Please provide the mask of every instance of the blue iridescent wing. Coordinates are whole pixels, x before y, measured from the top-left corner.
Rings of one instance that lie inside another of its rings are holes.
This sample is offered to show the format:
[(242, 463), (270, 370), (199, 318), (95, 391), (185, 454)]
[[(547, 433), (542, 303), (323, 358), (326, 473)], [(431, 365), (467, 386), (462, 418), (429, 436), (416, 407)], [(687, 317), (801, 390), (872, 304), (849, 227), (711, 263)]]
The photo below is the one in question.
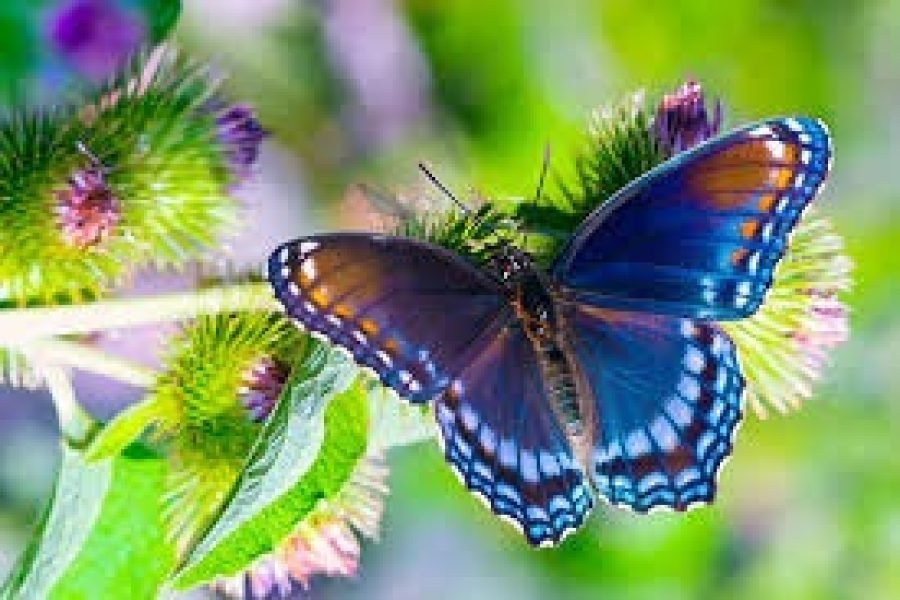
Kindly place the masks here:
[(384, 384), (393, 388), (402, 396), (414, 402), (428, 401), (444, 390), (454, 375), (461, 370), (488, 340), (482, 334), (509, 310), (501, 290), (493, 280), (457, 256), (441, 248), (410, 239), (359, 233), (337, 233), (299, 239), (280, 246), (269, 258), (268, 275), (276, 296), (284, 306), (288, 315), (309, 330), (320, 333), (351, 352), (359, 363), (373, 369)]
[(475, 494), (485, 500), (493, 511), (517, 525), (533, 545), (556, 543), (582, 522), (593, 504), (589, 489), (547, 401), (533, 348), (516, 323), (497, 283), (461, 259), (440, 248), (408, 239), (360, 234), (331, 234), (295, 240), (275, 250), (269, 260), (269, 280), (288, 314), (305, 327), (322, 334), (352, 352), (357, 361), (372, 368), (386, 385), (413, 401), (426, 401), (437, 395), (436, 414), (448, 462)]
[(587, 425), (593, 449), (589, 472), (598, 492), (614, 504), (626, 506), (643, 513), (657, 506), (683, 510), (695, 503), (712, 502), (719, 468), (731, 451), (733, 436), (740, 420), (743, 383), (733, 346), (727, 335), (715, 324), (674, 317), (643, 314), (576, 305), (568, 309), (569, 336), (587, 398), (592, 399), (591, 418)]
[(577, 465), (566, 437), (546, 397), (535, 352), (519, 325), (511, 320), (499, 326), (490, 343), (482, 350), (436, 402), (435, 411), (441, 434), (446, 458), (465, 485), (495, 512), (519, 528), (533, 546), (554, 545), (580, 526), (594, 504), (581, 468)]
[(580, 301), (602, 307), (694, 318), (725, 320), (745, 317), (756, 312), (771, 284), (775, 266), (784, 253), (790, 231), (819, 188), (831, 167), (830, 136), (821, 121), (807, 118), (783, 118), (762, 122), (713, 139), (663, 164), (617, 193), (584, 221), (552, 267), (552, 277)]

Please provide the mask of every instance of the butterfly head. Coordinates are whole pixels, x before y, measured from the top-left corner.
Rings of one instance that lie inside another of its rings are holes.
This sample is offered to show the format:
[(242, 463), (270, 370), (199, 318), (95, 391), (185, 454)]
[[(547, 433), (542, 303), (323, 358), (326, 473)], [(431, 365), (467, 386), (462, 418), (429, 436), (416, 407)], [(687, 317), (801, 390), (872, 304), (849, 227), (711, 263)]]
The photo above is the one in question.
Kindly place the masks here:
[(498, 243), (492, 250), (490, 258), (487, 263), (487, 268), (499, 281), (508, 286), (515, 285), (532, 274), (535, 269), (533, 258), (525, 251), (509, 243)]

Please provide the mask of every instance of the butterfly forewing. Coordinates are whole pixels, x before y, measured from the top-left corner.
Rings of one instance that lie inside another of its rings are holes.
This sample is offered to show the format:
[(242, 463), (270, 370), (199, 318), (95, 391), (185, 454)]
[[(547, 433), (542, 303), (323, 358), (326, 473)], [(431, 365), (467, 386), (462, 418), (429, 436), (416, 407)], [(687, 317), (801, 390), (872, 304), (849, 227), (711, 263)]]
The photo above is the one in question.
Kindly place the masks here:
[(732, 439), (740, 419), (743, 382), (733, 345), (724, 332), (714, 324), (673, 317), (643, 314), (577, 305), (568, 309), (569, 339), (586, 385), (586, 399), (594, 404), (592, 422), (587, 424), (594, 445), (589, 470), (598, 491), (611, 502), (643, 512), (659, 506), (683, 510), (693, 504), (713, 501), (718, 470), (732, 448)]
[(349, 350), (358, 362), (373, 369), (383, 382), (411, 401), (427, 401), (444, 390), (453, 376), (464, 367), (485, 343), (484, 332), (507, 310), (501, 290), (492, 279), (450, 252), (434, 246), (404, 238), (352, 233), (340, 233), (303, 238), (283, 245), (270, 255), (269, 278), (288, 315), (310, 330), (323, 334), (335, 343)]
[(749, 316), (757, 310), (771, 284), (774, 268), (786, 249), (789, 233), (804, 209), (815, 196), (828, 171), (831, 158), (830, 136), (822, 123), (805, 117), (769, 120), (716, 138), (663, 164), (618, 193), (586, 219), (552, 268), (553, 277), (582, 301), (596, 306), (696, 318), (733, 319)]

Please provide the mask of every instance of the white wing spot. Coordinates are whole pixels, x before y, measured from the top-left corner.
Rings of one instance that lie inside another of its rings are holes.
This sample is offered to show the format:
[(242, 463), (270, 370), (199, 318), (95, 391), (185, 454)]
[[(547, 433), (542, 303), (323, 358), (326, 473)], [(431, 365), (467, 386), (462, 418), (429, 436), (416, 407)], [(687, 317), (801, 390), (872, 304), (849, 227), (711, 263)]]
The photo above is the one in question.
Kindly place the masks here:
[(786, 146), (783, 142), (774, 140), (766, 141), (765, 144), (766, 148), (768, 149), (771, 156), (776, 159), (782, 159), (785, 157), (786, 151), (785, 153)]
[(785, 120), (786, 126), (791, 130), (795, 132), (799, 132), (803, 131), (802, 125), (797, 119), (793, 118), (789, 118)]
[(747, 132), (748, 136), (756, 138), (759, 137), (764, 137), (772, 134), (772, 129), (768, 126), (763, 125), (755, 128)]
[(531, 451), (523, 450), (520, 453), (520, 467), (523, 478), (530, 483), (536, 483), (539, 479), (537, 464), (537, 461), (534, 454)]
[(387, 367), (389, 368), (393, 367), (393, 362), (391, 358), (387, 353), (382, 350), (378, 350), (375, 354), (378, 359)]
[(645, 455), (649, 453), (651, 448), (649, 439), (643, 429), (638, 429), (628, 434), (625, 444), (628, 456), (632, 458), (637, 458)]
[(517, 459), (516, 452), (516, 448), (515, 443), (509, 438), (502, 438), (499, 445), (498, 457), (501, 464), (508, 468), (512, 468), (515, 467)]
[(310, 241), (305, 241), (300, 243), (299, 249), (301, 254), (304, 255), (308, 254), (314, 251), (319, 248), (320, 244), (318, 242)]
[(684, 365), (690, 372), (699, 374), (705, 366), (705, 358), (702, 352), (696, 348), (692, 347), (688, 347), (684, 360)]
[(301, 267), (301, 271), (306, 278), (311, 281), (315, 279), (317, 274), (316, 270), (315, 261), (314, 259), (307, 259), (302, 263)]

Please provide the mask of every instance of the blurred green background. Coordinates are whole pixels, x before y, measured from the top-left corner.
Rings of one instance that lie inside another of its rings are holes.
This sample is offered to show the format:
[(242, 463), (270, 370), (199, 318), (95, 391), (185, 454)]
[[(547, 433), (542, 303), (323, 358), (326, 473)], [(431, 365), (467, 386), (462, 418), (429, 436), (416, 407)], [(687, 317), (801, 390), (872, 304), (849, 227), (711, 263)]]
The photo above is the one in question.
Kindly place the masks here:
[[(799, 414), (746, 419), (715, 506), (680, 515), (636, 516), (601, 506), (585, 529), (554, 551), (533, 551), (467, 494), (444, 465), (436, 447), (416, 447), (391, 455), (392, 489), (380, 543), (366, 545), (357, 580), (317, 580), (309, 596), (321, 598), (398, 599), (489, 598), (777, 598), (900, 598), (900, 311), (896, 308), (900, 277), (900, 1), (760, 0), (705, 1), (387, 0), (187, 0), (175, 37), (180, 47), (231, 75), (226, 84), (233, 96), (254, 105), (271, 133), (256, 182), (241, 192), (247, 206), (248, 260), (260, 260), (269, 244), (309, 231), (363, 225), (350, 185), (360, 180), (392, 187), (419, 183), (415, 162), (429, 161), (453, 189), (522, 195), (533, 191), (545, 142), (553, 145), (553, 167), (562, 169), (592, 109), (644, 87), (652, 97), (693, 76), (724, 101), (729, 124), (791, 112), (820, 116), (832, 127), (836, 150), (835, 168), (821, 202), (836, 221), (856, 265), (851, 340), (840, 349), (816, 395)], [(18, 399), (36, 406), (3, 406), (0, 481), (5, 561), (15, 554), (51, 483), (55, 448), (48, 403), (38, 394)]]

